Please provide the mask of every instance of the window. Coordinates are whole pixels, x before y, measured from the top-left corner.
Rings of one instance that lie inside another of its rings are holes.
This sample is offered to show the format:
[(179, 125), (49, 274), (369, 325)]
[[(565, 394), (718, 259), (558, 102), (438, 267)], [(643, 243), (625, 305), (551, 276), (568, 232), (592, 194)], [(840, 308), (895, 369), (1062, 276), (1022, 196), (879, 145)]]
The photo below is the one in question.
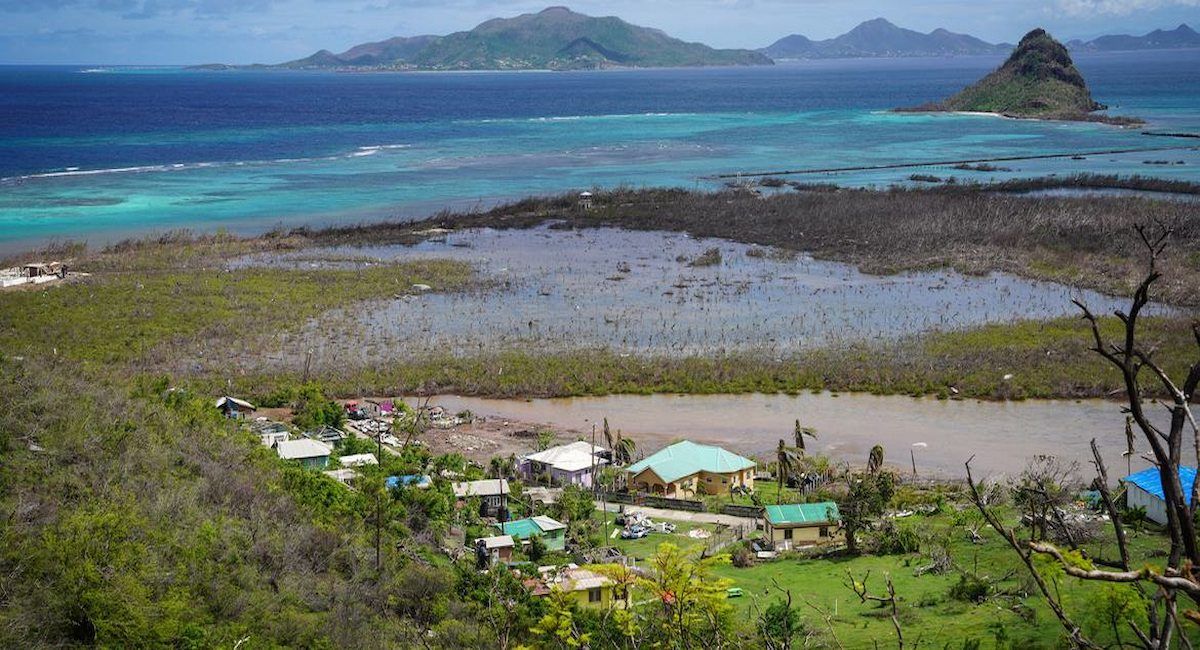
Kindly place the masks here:
[(784, 538), (785, 540), (789, 540), (793, 539), (793, 529), (784, 529)]
[(827, 526), (822, 526), (819, 530), (819, 536), (824, 538), (825, 537), (829, 537), (829, 530)]
[(594, 603), (601, 602), (602, 598), (602, 593), (600, 588), (592, 588), (588, 590), (588, 603)]

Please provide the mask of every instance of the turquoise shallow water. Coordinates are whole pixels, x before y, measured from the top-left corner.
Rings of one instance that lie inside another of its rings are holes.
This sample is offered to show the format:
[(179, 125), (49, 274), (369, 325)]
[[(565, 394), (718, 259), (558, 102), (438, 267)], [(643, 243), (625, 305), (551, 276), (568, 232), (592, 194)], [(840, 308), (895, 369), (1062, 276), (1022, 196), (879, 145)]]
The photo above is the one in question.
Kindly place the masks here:
[[(64, 68), (0, 68), (0, 248), (11, 250), (54, 239), (106, 240), (127, 235), (181, 228), (251, 232), (292, 225), (421, 216), (445, 207), (469, 208), (529, 194), (618, 185), (709, 187), (707, 176), (787, 169), (808, 169), (1161, 147), (1174, 150), (1002, 163), (1012, 171), (990, 174), (933, 168), (803, 175), (796, 180), (877, 186), (903, 180), (915, 171), (977, 179), (1083, 172), (1146, 174), (1200, 181), (1200, 155), (1193, 141), (1153, 137), (1102, 125), (1016, 121), (983, 116), (894, 114), (885, 109), (943, 96), (987, 71), (997, 59), (966, 58), (945, 60), (828, 62), (760, 69), (627, 71), (607, 73), (455, 74), (366, 75), (185, 72), (87, 74)], [(1155, 130), (1200, 130), (1200, 51), (1081, 58), (1080, 65), (1097, 95), (1117, 112), (1144, 116)]]

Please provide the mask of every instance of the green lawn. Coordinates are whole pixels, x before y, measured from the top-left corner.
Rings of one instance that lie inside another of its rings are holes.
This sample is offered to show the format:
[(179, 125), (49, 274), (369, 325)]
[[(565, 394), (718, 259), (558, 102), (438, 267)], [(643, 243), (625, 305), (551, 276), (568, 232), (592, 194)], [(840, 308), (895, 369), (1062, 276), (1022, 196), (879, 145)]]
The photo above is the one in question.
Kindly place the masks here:
[[(781, 595), (773, 584), (790, 591), (808, 629), (816, 630), (827, 643), (831, 638), (822, 616), (813, 609), (814, 605), (830, 615), (833, 628), (845, 648), (871, 647), (878, 640), (881, 648), (891, 646), (895, 634), (888, 614), (873, 603), (863, 604), (848, 586), (848, 570), (860, 582), (869, 571), (868, 587), (873, 595), (886, 595), (884, 577), (890, 574), (901, 602), (901, 619), (909, 648), (920, 637), (920, 648), (961, 648), (964, 640), (979, 639), (982, 647), (1055, 648), (1062, 629), (1041, 597), (994, 598), (979, 605), (950, 598), (949, 590), (960, 579), (957, 572), (916, 577), (915, 570), (928, 562), (920, 554), (903, 555), (821, 559), (783, 559), (740, 570), (728, 564), (718, 569), (719, 576), (729, 578), (746, 592), (744, 597), (731, 601), (748, 618), (754, 618), (756, 604), (763, 608)], [(994, 532), (984, 527), (982, 544), (968, 542), (961, 526), (954, 528), (949, 515), (910, 518), (903, 523), (922, 531), (955, 531), (951, 556), (958, 567), (1000, 580), (996, 588), (1017, 593), (1034, 588), (1018, 558)], [(1106, 590), (1130, 590), (1125, 586), (1112, 586), (1059, 578), (1065, 606), (1090, 635), (1106, 643), (1112, 641), (1112, 633), (1098, 612)], [(1133, 564), (1158, 563), (1167, 541), (1155, 533), (1131, 535)], [(1117, 553), (1108, 540), (1092, 546), (1089, 551), (1111, 557)], [(997, 637), (1008, 640), (997, 646)]]
[[(669, 534), (655, 532), (644, 538), (636, 540), (627, 540), (619, 538), (619, 534), (607, 540), (607, 544), (617, 548), (626, 555), (634, 558), (639, 562), (654, 554), (659, 545), (665, 543), (671, 543), (688, 552), (699, 553), (704, 547), (708, 540), (689, 537), (687, 533), (694, 529), (701, 529), (711, 532), (716, 531), (716, 526), (712, 524), (700, 523), (654, 518), (654, 522), (667, 521), (676, 525), (676, 532)], [(612, 521), (617, 517), (616, 513), (607, 513), (607, 519), (609, 523), (609, 535), (621, 529)]]

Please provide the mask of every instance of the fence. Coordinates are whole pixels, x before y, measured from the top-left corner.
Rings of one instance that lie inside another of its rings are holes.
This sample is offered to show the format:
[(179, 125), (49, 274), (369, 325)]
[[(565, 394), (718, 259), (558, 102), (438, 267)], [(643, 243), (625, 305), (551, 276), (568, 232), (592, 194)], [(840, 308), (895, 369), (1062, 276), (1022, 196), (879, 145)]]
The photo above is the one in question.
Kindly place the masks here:
[(606, 493), (602, 497), (609, 502), (628, 505), (641, 505), (658, 508), (699, 512), (705, 510), (705, 505), (703, 501), (676, 499), (646, 495), (626, 493)]
[(700, 512), (704, 510), (704, 502), (700, 501), (673, 499), (663, 497), (645, 496), (640, 499), (640, 505), (659, 508)]
[(730, 504), (724, 504), (721, 509), (721, 513), (726, 515), (749, 518), (761, 518), (763, 514), (763, 508), (756, 506), (749, 506)]

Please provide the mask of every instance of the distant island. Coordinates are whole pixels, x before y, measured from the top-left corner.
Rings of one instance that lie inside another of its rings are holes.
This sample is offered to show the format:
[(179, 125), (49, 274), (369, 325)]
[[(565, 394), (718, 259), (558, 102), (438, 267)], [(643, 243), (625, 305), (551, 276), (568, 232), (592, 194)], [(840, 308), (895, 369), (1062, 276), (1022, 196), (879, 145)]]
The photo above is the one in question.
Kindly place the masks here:
[[(758, 51), (776, 60), (826, 59), (841, 58), (892, 58), (983, 55), (1000, 55), (1012, 50), (1013, 46), (1007, 43), (993, 44), (974, 36), (952, 32), (941, 28), (925, 33), (900, 27), (883, 18), (878, 18), (860, 24), (849, 32), (835, 38), (817, 41), (798, 34), (789, 35)], [(1185, 24), (1173, 30), (1156, 30), (1143, 36), (1115, 35), (1104, 36), (1088, 41), (1074, 40), (1067, 43), (1067, 49), (1079, 52), (1103, 52), (1200, 48), (1200, 35)]]
[(831, 39), (815, 41), (798, 34), (790, 35), (759, 51), (775, 60), (802, 59), (857, 58), (885, 58), (1001, 54), (1011, 50), (1012, 44), (992, 44), (972, 36), (938, 29), (927, 34), (897, 26), (882, 17), (860, 24), (848, 33)]
[[(883, 18), (866, 21), (839, 37), (816, 41), (799, 34), (791, 34), (760, 50), (715, 48), (674, 38), (659, 30), (635, 25), (616, 17), (591, 17), (557, 5), (535, 13), (486, 21), (471, 30), (445, 35), (399, 37), (359, 44), (339, 54), (324, 48), (306, 57), (278, 64), (235, 65), (220, 63), (191, 66), (192, 70), (344, 70), (348, 71), (441, 70), (570, 70), (618, 68), (771, 65), (777, 60), (931, 57), (985, 55), (1002, 55), (1014, 49), (1010, 43), (993, 44), (972, 35), (957, 33), (941, 28), (925, 33), (901, 27)], [(1142, 36), (1118, 35), (1103, 36), (1089, 41), (1072, 40), (1066, 49), (1082, 52), (1100, 52), (1200, 48), (1200, 35), (1185, 24), (1173, 30), (1156, 30)]]
[[(719, 49), (674, 38), (659, 30), (633, 25), (615, 17), (594, 17), (575, 12), (565, 7), (550, 7), (540, 12), (486, 21), (473, 29), (444, 36), (423, 36), (393, 39), (356, 46), (338, 55), (324, 49), (308, 57), (272, 66), (254, 66), (260, 68), (295, 69), (424, 70), (569, 70), (621, 68), (772, 65), (774, 61), (759, 52), (741, 49)], [(231, 66), (202, 66), (211, 69)]]
[(1004, 64), (981, 80), (943, 101), (912, 108), (898, 110), (921, 112), (971, 112), (992, 113), (1008, 117), (1053, 120), (1094, 121), (1127, 126), (1143, 123), (1139, 119), (1094, 114), (1108, 108), (1094, 100), (1082, 75), (1075, 66), (1066, 47), (1042, 29), (1035, 29), (1025, 36)]
[(1142, 36), (1120, 35), (1103, 36), (1089, 41), (1073, 40), (1067, 43), (1068, 49), (1080, 52), (1099, 52), (1186, 49), (1200, 48), (1200, 35), (1185, 23), (1172, 30), (1155, 30)]

